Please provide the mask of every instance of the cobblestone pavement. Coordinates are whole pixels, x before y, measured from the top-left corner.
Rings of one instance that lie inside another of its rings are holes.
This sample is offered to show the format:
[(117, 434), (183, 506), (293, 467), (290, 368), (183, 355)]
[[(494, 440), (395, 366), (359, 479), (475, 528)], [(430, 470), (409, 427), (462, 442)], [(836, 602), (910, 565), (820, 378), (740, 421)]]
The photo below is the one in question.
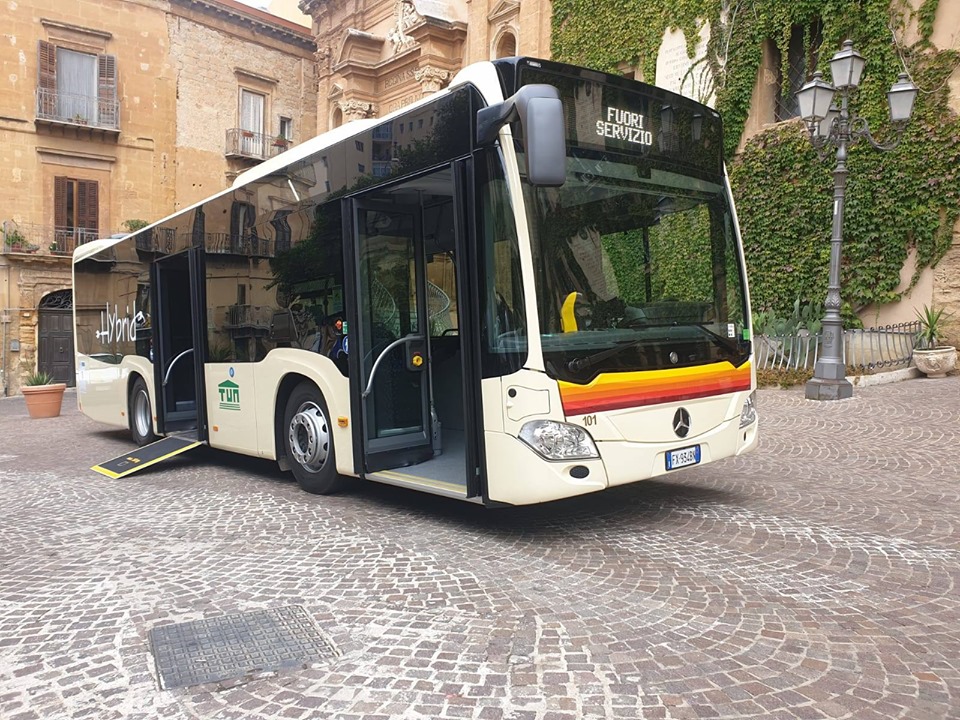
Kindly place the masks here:
[[(493, 511), (389, 487), (366, 485), (329, 499), (305, 494), (267, 462), (203, 450), (128, 479), (111, 481), (87, 470), (131, 445), (124, 433), (104, 429), (77, 413), (70, 395), (60, 419), (29, 421), (20, 399), (0, 399), (0, 716), (6, 720), (37, 718), (254, 718), (560, 720), (579, 718), (960, 718), (960, 476), (960, 376), (857, 389), (854, 399), (833, 404), (805, 401), (800, 390), (761, 392), (762, 447), (748, 456), (568, 502)], [(339, 649), (339, 658), (300, 669), (233, 682), (160, 691), (147, 638), (156, 625), (292, 605), (302, 606)]]

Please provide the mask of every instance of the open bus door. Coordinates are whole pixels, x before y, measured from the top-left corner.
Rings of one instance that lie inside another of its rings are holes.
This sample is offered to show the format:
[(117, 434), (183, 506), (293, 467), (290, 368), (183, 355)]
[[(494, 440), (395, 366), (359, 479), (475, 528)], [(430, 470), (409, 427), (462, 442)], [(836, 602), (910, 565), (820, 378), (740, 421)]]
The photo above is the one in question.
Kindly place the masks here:
[(373, 472), (422, 462), (433, 455), (431, 440), (430, 384), (425, 268), (420, 229), (420, 208), (352, 201), (354, 268), (357, 327), (349, 331), (349, 355), (353, 364), (351, 375), (358, 378), (360, 427), (358, 431), (363, 472)]
[(196, 432), (196, 440), (206, 441), (208, 437), (204, 385), (204, 363), (207, 351), (206, 328), (205, 275), (203, 248), (195, 247), (182, 252), (160, 258), (151, 265), (151, 285), (153, 293), (154, 355), (153, 359), (157, 423), (160, 434)]

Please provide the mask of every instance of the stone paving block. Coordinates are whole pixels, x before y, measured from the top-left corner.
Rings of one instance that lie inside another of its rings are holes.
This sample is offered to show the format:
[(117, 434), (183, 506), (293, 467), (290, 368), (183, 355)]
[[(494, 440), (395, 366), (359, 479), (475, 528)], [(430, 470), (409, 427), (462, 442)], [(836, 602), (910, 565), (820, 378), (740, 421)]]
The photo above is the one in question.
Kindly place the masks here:
[[(70, 406), (46, 428), (58, 441), (57, 453), (41, 452), (20, 431), (20, 400), (0, 400), (0, 438), (16, 462), (0, 464), (0, 717), (90, 718), (305, 718), (537, 720), (555, 718), (936, 718), (960, 718), (960, 494), (950, 448), (960, 447), (960, 377), (859, 388), (851, 400), (835, 403), (806, 401), (801, 390), (760, 391), (761, 448), (752, 454), (599, 494), (539, 507), (489, 511), (393, 488), (358, 484), (343, 496), (306, 496), (269, 462), (206, 450), (137, 479), (111, 481), (88, 473), (90, 464), (123, 451), (129, 440), (78, 415)], [(343, 653), (339, 658), (271, 676), (246, 678), (223, 691), (205, 685), (158, 691), (150, 656), (149, 631), (156, 626), (298, 605)]]

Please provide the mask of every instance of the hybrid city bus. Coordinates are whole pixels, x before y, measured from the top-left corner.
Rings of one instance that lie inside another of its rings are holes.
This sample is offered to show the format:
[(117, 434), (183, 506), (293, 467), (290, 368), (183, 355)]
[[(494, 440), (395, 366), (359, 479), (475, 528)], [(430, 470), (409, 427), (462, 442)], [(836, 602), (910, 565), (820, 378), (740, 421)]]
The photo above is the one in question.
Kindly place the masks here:
[(129, 235), (83, 244), (74, 253), (74, 300), (78, 403), (88, 417), (130, 430), (141, 450), (170, 441), (157, 453), (134, 451), (101, 471), (115, 477), (197, 444), (278, 461), (309, 493), (333, 493), (353, 476), (486, 504), (530, 504), (591, 492), (742, 454), (758, 443), (749, 301), (739, 229), (723, 161), (721, 118), (713, 109), (668, 91), (617, 76), (543, 60), (510, 58), (468, 66), (444, 90), (382, 118), (354, 121), (303, 143), (241, 174), (227, 190)]

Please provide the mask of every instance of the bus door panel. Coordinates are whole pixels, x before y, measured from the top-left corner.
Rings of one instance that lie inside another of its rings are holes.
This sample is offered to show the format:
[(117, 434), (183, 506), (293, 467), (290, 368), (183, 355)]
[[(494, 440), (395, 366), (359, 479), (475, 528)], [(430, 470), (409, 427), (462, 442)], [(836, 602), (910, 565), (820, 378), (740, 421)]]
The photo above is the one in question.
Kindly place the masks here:
[(193, 249), (158, 259), (151, 266), (151, 284), (154, 294), (154, 373), (157, 421), (160, 432), (167, 434), (178, 431), (197, 430), (199, 439), (206, 439), (206, 416), (204, 403), (203, 368), (206, 352), (206, 339), (205, 283), (203, 258), (200, 248)]
[(425, 266), (420, 233), (420, 208), (354, 201), (351, 214), (354, 241), (352, 249), (355, 287), (353, 315), (355, 327), (349, 327), (349, 354), (352, 364), (352, 392), (359, 397), (360, 422), (354, 425), (362, 452), (361, 472), (370, 472), (419, 463), (431, 457), (430, 392)]

